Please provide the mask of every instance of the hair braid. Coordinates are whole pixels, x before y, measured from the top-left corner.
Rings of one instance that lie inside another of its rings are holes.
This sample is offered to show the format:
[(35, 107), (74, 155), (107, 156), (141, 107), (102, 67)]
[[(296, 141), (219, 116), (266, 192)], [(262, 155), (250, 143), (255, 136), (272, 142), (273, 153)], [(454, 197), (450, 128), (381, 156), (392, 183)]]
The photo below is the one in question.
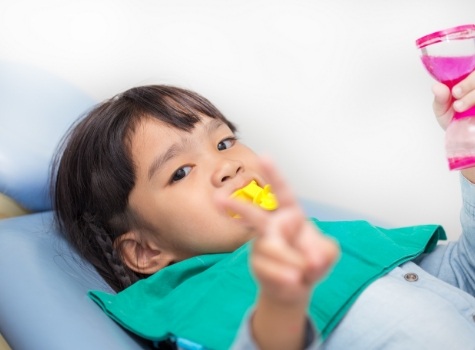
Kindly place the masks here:
[(130, 274), (127, 271), (122, 261), (119, 257), (116, 250), (113, 246), (113, 243), (110, 237), (104, 229), (95, 223), (92, 215), (86, 212), (83, 216), (85, 220), (91, 229), (94, 233), (94, 237), (106, 258), (109, 265), (112, 268), (113, 274), (120, 285), (120, 289), (123, 289), (129, 286), (137, 280), (137, 278), (132, 279)]

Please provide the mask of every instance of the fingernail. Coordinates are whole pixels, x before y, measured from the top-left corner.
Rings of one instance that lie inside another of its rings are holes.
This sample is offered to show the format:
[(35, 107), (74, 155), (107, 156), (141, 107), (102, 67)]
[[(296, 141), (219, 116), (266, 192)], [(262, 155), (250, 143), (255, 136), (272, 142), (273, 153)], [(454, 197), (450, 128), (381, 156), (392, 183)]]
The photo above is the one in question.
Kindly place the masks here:
[(457, 86), (453, 88), (452, 92), (453, 96), (457, 98), (461, 97), (462, 92), (462, 88), (458, 86)]
[(453, 104), (454, 109), (459, 112), (463, 110), (464, 106), (464, 105), (463, 101), (459, 100), (457, 102), (456, 100)]

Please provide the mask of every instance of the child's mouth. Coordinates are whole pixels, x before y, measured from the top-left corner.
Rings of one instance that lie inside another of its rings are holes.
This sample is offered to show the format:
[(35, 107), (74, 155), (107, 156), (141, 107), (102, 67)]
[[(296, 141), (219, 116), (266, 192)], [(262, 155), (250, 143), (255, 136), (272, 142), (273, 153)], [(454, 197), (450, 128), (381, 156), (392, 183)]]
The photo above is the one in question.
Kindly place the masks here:
[[(260, 207), (265, 210), (269, 210), (269, 211), (277, 209), (278, 205), (277, 200), (275, 196), (271, 191), (271, 186), (267, 184), (263, 188), (259, 186), (255, 180), (252, 180), (249, 184), (235, 191), (231, 196), (231, 198), (237, 198), (237, 199), (252, 203)], [(236, 213), (233, 217), (240, 217)]]

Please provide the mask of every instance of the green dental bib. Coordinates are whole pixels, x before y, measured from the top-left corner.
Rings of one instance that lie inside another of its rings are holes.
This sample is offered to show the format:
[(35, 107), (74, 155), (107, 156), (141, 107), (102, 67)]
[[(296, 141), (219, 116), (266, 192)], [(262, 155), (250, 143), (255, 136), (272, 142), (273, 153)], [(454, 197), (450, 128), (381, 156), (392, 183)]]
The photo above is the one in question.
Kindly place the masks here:
[[(114, 295), (99, 291), (90, 291), (89, 296), (113, 319), (125, 328), (142, 337), (153, 341), (164, 340), (172, 336), (191, 341), (210, 349), (229, 349), (246, 314), (253, 305), (257, 295), (258, 287), (249, 266), (250, 242), (232, 253), (201, 255), (172, 265)], [(315, 287), (309, 309), (309, 315), (324, 339), (328, 336), (364, 289), (372, 282), (399, 265), (433, 249), (439, 239), (445, 239), (445, 233), (441, 226), (428, 225), (391, 229), (376, 228), (365, 221), (324, 222), (311, 219), (321, 231), (337, 240), (341, 248), (341, 257), (327, 277)]]

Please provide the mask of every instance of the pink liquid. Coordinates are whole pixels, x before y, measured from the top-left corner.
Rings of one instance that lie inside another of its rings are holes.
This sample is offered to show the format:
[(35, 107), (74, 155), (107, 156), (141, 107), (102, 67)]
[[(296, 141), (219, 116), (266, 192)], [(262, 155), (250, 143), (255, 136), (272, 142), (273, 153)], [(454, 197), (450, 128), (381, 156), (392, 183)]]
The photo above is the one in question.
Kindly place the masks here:
[(426, 68), (433, 77), (440, 82), (444, 83), (446, 85), (451, 89), (454, 85), (461, 81), (473, 71), (475, 70), (475, 54), (470, 56), (449, 57), (433, 56), (422, 56), (422, 61)]
[[(422, 62), (430, 74), (438, 81), (446, 85), (451, 89), (455, 85), (469, 75), (473, 71), (475, 70), (475, 55), (452, 57), (430, 56), (422, 56)], [(455, 112), (454, 119), (458, 119), (469, 116), (475, 116), (475, 106), (462, 113)]]

